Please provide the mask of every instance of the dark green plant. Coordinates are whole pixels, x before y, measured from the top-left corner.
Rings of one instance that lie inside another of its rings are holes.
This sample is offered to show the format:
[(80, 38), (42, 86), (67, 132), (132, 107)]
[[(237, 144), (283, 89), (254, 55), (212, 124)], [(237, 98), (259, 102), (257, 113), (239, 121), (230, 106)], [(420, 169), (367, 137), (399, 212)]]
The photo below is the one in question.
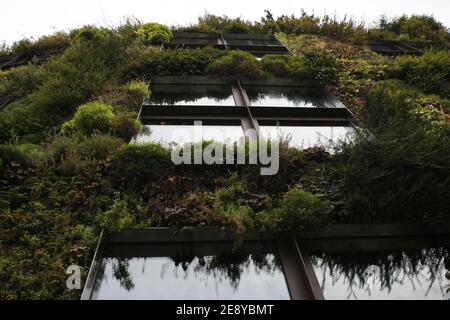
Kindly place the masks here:
[(141, 127), (141, 123), (136, 119), (136, 113), (120, 113), (115, 116), (112, 121), (112, 133), (116, 136), (122, 139), (127, 142), (128, 142), (138, 134)]
[(343, 146), (338, 169), (343, 185), (343, 194), (347, 195), (344, 206), (351, 209), (352, 214), (348, 219), (352, 221), (397, 221), (448, 217), (448, 200), (450, 196), (447, 186), (450, 182), (450, 128), (448, 124), (431, 129), (429, 123), (418, 120), (410, 111), (414, 106), (414, 100), (404, 93), (396, 90), (387, 90), (381, 86), (370, 91), (367, 97), (368, 102), (363, 117), (369, 131), (360, 131), (353, 142), (347, 142)]
[(442, 23), (437, 21), (433, 16), (421, 15), (403, 15), (389, 20), (385, 17), (381, 17), (379, 21), (379, 26), (380, 30), (392, 33), (398, 36), (402, 36), (412, 40), (423, 40), (440, 41), (445, 42), (450, 40), (450, 35), (447, 28)]
[(305, 62), (306, 68), (311, 75), (316, 79), (323, 84), (328, 84), (334, 82), (338, 79), (338, 74), (341, 68), (340, 64), (334, 56), (325, 50), (317, 49), (307, 49), (302, 52)]
[(261, 65), (264, 72), (268, 73), (275, 77), (298, 78), (304, 78), (309, 76), (309, 73), (307, 69), (305, 59), (301, 56), (279, 55), (265, 55), (261, 60)]
[(95, 41), (95, 42), (104, 40), (108, 35), (111, 32), (105, 28), (100, 28), (93, 26), (89, 26), (89, 25), (81, 28), (72, 30), (70, 34), (70, 36), (71, 40), (75, 42), (84, 41)]
[(76, 147), (82, 157), (87, 158), (101, 160), (99, 159), (104, 159), (115, 154), (117, 150), (123, 143), (122, 139), (115, 138), (108, 135), (92, 135), (81, 142)]
[(78, 106), (89, 101), (92, 96), (100, 95), (114, 80), (117, 76), (119, 65), (122, 61), (122, 41), (112, 32), (107, 32), (103, 37), (95, 37), (91, 40), (75, 39), (69, 47), (60, 58), (49, 61), (42, 76), (43, 80), (39, 87), (28, 95), (8, 105), (0, 118), (0, 141), (10, 141), (14, 136), (25, 137), (31, 134), (36, 136), (32, 139), (28, 139), (28, 141), (38, 142), (55, 127), (60, 126), (67, 118), (71, 117)]
[(221, 77), (236, 78), (242, 77), (253, 78), (260, 78), (264, 76), (264, 73), (255, 57), (251, 54), (247, 52), (235, 50), (229, 52), (224, 56), (210, 63), (205, 71), (209, 74)]
[(450, 90), (447, 83), (450, 82), (450, 51), (446, 50), (428, 50), (423, 55), (418, 57), (410, 56), (404, 56), (396, 58), (390, 71), (389, 75), (392, 77), (403, 80), (408, 83), (415, 85), (426, 93), (436, 93), (441, 94), (444, 96), (450, 97)]
[(170, 151), (158, 144), (150, 143), (146, 144), (124, 145), (118, 150), (116, 159), (114, 161), (112, 173), (114, 179), (123, 183), (124, 185), (134, 187), (141, 188), (146, 185), (153, 183), (159, 178), (164, 177), (168, 175), (173, 166), (170, 156)]
[(1, 161), (0, 166), (15, 163), (19, 164), (23, 166), (27, 166), (31, 161), (31, 158), (28, 156), (22, 151), (17, 147), (13, 145), (0, 145), (0, 159)]
[(120, 194), (116, 192), (114, 201), (110, 208), (104, 212), (99, 214), (97, 218), (97, 222), (100, 227), (110, 232), (113, 231), (119, 231), (125, 228), (130, 227), (133, 223), (134, 218), (130, 211), (127, 201), (120, 198)]
[(55, 163), (59, 163), (64, 156), (66, 154), (73, 150), (77, 150), (79, 142), (75, 137), (70, 136), (64, 136), (60, 135), (62, 136), (57, 136), (53, 138), (51, 142), (46, 146), (46, 155), (49, 161)]
[(277, 228), (280, 230), (298, 231), (318, 225), (327, 221), (328, 208), (322, 202), (320, 199), (308, 193), (301, 189), (293, 188), (285, 193), (282, 198), (280, 205), (274, 209), (272, 213), (278, 220), (278, 224)]
[(198, 18), (198, 23), (191, 25), (187, 27), (178, 27), (176, 31), (195, 32), (212, 32), (235, 33), (261, 33), (262, 31), (257, 24), (238, 18), (233, 19), (227, 16), (219, 16), (207, 13)]
[(140, 47), (136, 47), (127, 51), (127, 62), (122, 72), (123, 78), (128, 79), (138, 78), (141, 79), (149, 79), (153, 76), (178, 75), (204, 75), (206, 67), (212, 62), (216, 60), (225, 54), (223, 51), (211, 48), (186, 49), (182, 49), (163, 51), (155, 50), (152, 48)]

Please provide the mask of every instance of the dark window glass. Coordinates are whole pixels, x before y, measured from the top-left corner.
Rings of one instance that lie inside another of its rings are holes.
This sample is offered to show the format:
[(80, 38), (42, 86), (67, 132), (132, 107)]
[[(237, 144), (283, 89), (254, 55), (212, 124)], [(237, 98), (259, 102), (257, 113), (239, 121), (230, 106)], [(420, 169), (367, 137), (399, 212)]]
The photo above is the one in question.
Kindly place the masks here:
[(190, 45), (214, 45), (223, 44), (223, 43), (221, 39), (212, 39), (190, 38), (183, 38), (179, 39), (175, 39), (174, 41), (171, 42), (176, 43)]
[(154, 244), (108, 245), (105, 249), (95, 287), (92, 295), (92, 299), (246, 299), (290, 299), (290, 297), (275, 245), (271, 242), (248, 242), (235, 251), (233, 243)]

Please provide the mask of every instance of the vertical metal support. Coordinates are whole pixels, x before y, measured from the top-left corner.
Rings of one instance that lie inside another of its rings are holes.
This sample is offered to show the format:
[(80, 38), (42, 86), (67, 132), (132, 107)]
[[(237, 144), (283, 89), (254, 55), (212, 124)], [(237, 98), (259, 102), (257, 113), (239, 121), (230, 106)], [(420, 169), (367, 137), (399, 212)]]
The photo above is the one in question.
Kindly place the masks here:
[(241, 82), (238, 80), (236, 80), (237, 88), (238, 92), (239, 90), (239, 95), (241, 96), (243, 105), (246, 106), (248, 118), (253, 129), (256, 131), (257, 135), (259, 135), (260, 129), (259, 131), (259, 126), (256, 120), (253, 116), (251, 112), (249, 107), (251, 104), (249, 99), (245, 91), (242, 86)]
[(294, 300), (324, 300), (323, 292), (320, 287), (319, 283), (314, 272), (312, 265), (309, 259), (303, 257), (295, 237), (292, 235), (288, 237), (278, 238), (277, 241), (279, 252), (282, 262), (284, 273), (291, 297)]
[[(235, 101), (236, 106), (247, 109), (246, 110), (246, 115), (242, 118), (241, 119), (241, 123), (245, 133), (249, 129), (257, 130), (255, 128), (250, 114), (248, 108), (245, 95), (243, 93), (238, 80), (233, 84), (232, 85), (232, 90)], [(252, 139), (256, 137), (249, 136)]]
[(81, 297), (81, 300), (90, 300), (96, 281), (97, 276), (100, 266), (102, 258), (104, 246), (104, 239), (105, 237), (104, 232), (102, 229), (93, 259), (85, 284)]
[(225, 49), (229, 49), (229, 46), (228, 46), (227, 42), (223, 36), (223, 33), (220, 33), (220, 37), (225, 48)]

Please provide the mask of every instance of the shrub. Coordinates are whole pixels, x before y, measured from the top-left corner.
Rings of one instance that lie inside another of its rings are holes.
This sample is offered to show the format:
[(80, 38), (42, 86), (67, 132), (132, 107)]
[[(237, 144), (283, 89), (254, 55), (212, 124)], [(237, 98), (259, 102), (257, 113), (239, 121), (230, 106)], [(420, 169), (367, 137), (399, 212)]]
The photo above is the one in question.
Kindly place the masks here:
[(226, 55), (210, 63), (206, 70), (207, 74), (223, 77), (227, 77), (236, 78), (240, 77), (257, 78), (263, 77), (264, 73), (255, 57), (252, 54), (238, 50), (229, 51)]
[(119, 148), (114, 164), (114, 169), (112, 173), (118, 181), (122, 181), (125, 185), (139, 188), (147, 184), (153, 183), (159, 177), (167, 175), (172, 166), (170, 155), (170, 151), (158, 144), (148, 143), (149, 144), (129, 145), (125, 145)]
[(94, 26), (89, 26), (89, 25), (81, 28), (72, 30), (70, 34), (70, 37), (72, 41), (102, 41), (108, 36), (109, 30), (108, 30), (104, 28), (98, 28)]
[(44, 80), (44, 72), (43, 68), (39, 67), (30, 64), (13, 68), (4, 72), (0, 72), (0, 97), (6, 97), (11, 101), (15, 99), (21, 98), (34, 91), (41, 85)]
[(116, 150), (123, 144), (122, 140), (112, 137), (108, 135), (92, 135), (79, 144), (77, 148), (80, 154), (85, 158), (98, 159), (96, 160), (104, 159), (111, 155), (115, 154)]
[(148, 84), (142, 81), (138, 81), (134, 80), (127, 83), (125, 86), (126, 89), (128, 94), (137, 99), (142, 99), (149, 96), (150, 92)]
[(303, 78), (309, 75), (306, 69), (306, 64), (304, 58), (300, 56), (276, 55), (265, 55), (261, 60), (261, 64), (263, 71), (269, 73), (276, 77), (280, 77)]
[(297, 35), (304, 34), (310, 34), (321, 35), (341, 39), (349, 39), (354, 38), (359, 39), (365, 35), (365, 28), (363, 22), (357, 22), (351, 18), (350, 19), (345, 16), (344, 18), (339, 20), (336, 16), (331, 16), (327, 14), (323, 15), (322, 17), (314, 14), (309, 14), (302, 9), (300, 16), (290, 15), (281, 15), (275, 19), (270, 11), (265, 10), (266, 16), (261, 19), (261, 27), (264, 31), (273, 33), (276, 32), (283, 32), (287, 34), (293, 34)]
[(30, 162), (31, 158), (17, 147), (12, 145), (0, 145), (0, 166), (3, 165), (12, 164), (10, 163), (15, 163), (19, 164), (23, 166), (27, 166)]
[(418, 87), (427, 93), (438, 93), (450, 97), (450, 91), (446, 87), (446, 82), (450, 81), (450, 51), (446, 50), (439, 51), (431, 50), (427, 50), (424, 55), (418, 57), (408, 56), (397, 57), (391, 69), (390, 76), (399, 79), (403, 80)]
[(137, 135), (141, 126), (140, 122), (136, 120), (136, 115), (133, 113), (122, 113), (115, 116), (112, 123), (112, 131), (114, 135), (122, 139), (127, 142)]
[(305, 60), (306, 67), (309, 73), (316, 79), (323, 84), (331, 83), (337, 80), (340, 66), (336, 58), (325, 50), (321, 49), (310, 49), (302, 52)]
[(142, 104), (143, 99), (149, 96), (150, 92), (149, 88), (147, 83), (140, 81), (133, 80), (121, 86), (114, 86), (108, 89), (99, 96), (95, 97), (97, 101), (107, 104), (114, 105), (114, 112), (126, 111), (124, 112), (133, 111), (138, 111)]
[(273, 213), (279, 220), (279, 224), (278, 228), (281, 230), (300, 230), (325, 222), (327, 215), (327, 210), (324, 204), (320, 200), (320, 199), (298, 188), (293, 188), (284, 194), (279, 207), (275, 208)]
[(59, 126), (74, 113), (76, 107), (102, 92), (117, 78), (119, 66), (123, 58), (120, 39), (113, 32), (108, 32), (103, 38), (86, 41), (74, 40), (70, 46), (60, 58), (53, 59), (46, 64), (42, 82), (37, 89), (21, 99), (13, 102), (3, 111), (8, 114), (0, 116), (0, 141), (9, 141), (13, 136), (12, 132), (18, 136), (33, 134), (41, 138), (55, 127)]
[(61, 173), (68, 176), (73, 176), (80, 175), (88, 168), (89, 163), (83, 159), (78, 150), (70, 149), (63, 155), (58, 165), (58, 167)]
[(205, 48), (189, 49), (182, 49), (163, 51), (155, 50), (151, 48), (136, 47), (127, 51), (128, 61), (122, 72), (124, 79), (138, 78), (143, 79), (149, 79), (153, 76), (176, 75), (204, 75), (206, 67), (212, 62), (225, 55), (223, 51), (209, 47)]
[(368, 31), (367, 37), (368, 39), (383, 40), (393, 40), (397, 39), (397, 34), (394, 33), (386, 30), (376, 29), (371, 29), (369, 30)]
[(265, 55), (261, 60), (261, 64), (262, 68), (265, 72), (269, 73), (274, 76), (279, 77), (288, 77), (290, 73), (288, 67), (288, 63), (289, 57), (286, 55)]
[(141, 26), (136, 32), (137, 35), (140, 40), (147, 44), (160, 44), (170, 42), (173, 37), (172, 30), (171, 32), (170, 28), (164, 25), (156, 23), (148, 23)]
[(380, 29), (408, 39), (440, 41), (445, 42), (450, 40), (450, 34), (445, 26), (441, 23), (437, 21), (434, 17), (425, 15), (410, 15), (412, 16), (402, 15), (389, 21), (384, 17), (380, 18), (379, 25)]
[(61, 136), (57, 136), (47, 145), (46, 152), (47, 157), (51, 162), (56, 163), (60, 162), (64, 157), (64, 155), (74, 150), (78, 150), (78, 141), (73, 137)]
[(105, 104), (97, 102), (91, 102), (80, 106), (77, 110), (72, 120), (65, 124), (65, 128), (69, 128), (78, 132), (85, 135), (90, 135), (96, 132), (108, 132), (111, 128), (113, 121), (114, 115), (112, 110), (112, 106)]
[(224, 31), (226, 33), (245, 34), (246, 34), (250, 33), (251, 29), (248, 22), (244, 21), (243, 21), (239, 18), (232, 20), (229, 25), (225, 26)]
[(218, 16), (211, 14), (207, 13), (198, 18), (198, 23), (187, 27), (178, 28), (177, 31), (196, 32), (213, 32), (236, 33), (261, 33), (262, 31), (257, 24), (238, 18), (233, 19), (226, 16)]
[(344, 143), (337, 172), (342, 179), (342, 193), (346, 195), (345, 206), (353, 211), (346, 221), (370, 222), (433, 219), (448, 219), (448, 200), (450, 196), (449, 188), (445, 187), (450, 183), (450, 125), (445, 125), (429, 130), (430, 124), (418, 120), (409, 111), (414, 108), (415, 100), (398, 91), (375, 87), (368, 93), (365, 120), (370, 133), (361, 130), (353, 142)]
[(25, 143), (23, 144), (17, 145), (17, 150), (21, 152), (27, 156), (28, 158), (34, 160), (32, 161), (38, 160), (43, 158), (44, 152), (42, 146), (30, 143)]
[(34, 46), (38, 52), (42, 52), (48, 49), (58, 48), (62, 48), (66, 47), (70, 45), (70, 36), (64, 32), (57, 32), (53, 34), (48, 36), (43, 36), (38, 39), (34, 44)]
[(116, 199), (111, 207), (106, 211), (98, 216), (98, 223), (100, 227), (108, 231), (119, 231), (123, 229), (131, 226), (133, 222), (133, 217), (128, 210), (126, 202), (120, 199)]

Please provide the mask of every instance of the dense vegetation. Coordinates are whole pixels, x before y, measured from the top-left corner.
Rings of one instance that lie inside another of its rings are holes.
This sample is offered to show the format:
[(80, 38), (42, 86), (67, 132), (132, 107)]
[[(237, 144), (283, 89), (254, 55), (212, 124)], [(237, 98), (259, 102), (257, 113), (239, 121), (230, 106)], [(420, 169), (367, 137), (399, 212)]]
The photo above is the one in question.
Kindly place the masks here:
[[(0, 72), (0, 97), (8, 97), (0, 107), (0, 298), (77, 298), (79, 293), (65, 289), (65, 269), (72, 264), (82, 265), (85, 278), (100, 231), (155, 226), (192, 226), (215, 225), (233, 228), (240, 232), (250, 229), (280, 231), (291, 230), (300, 231), (315, 225), (332, 222), (377, 222), (449, 218), (450, 180), (449, 72), (450, 58), (448, 51), (431, 50), (421, 57), (402, 57), (391, 59), (379, 56), (365, 48), (338, 40), (356, 37), (357, 31), (367, 38), (369, 31), (348, 20), (339, 23), (334, 19), (304, 14), (299, 18), (283, 16), (275, 19), (269, 14), (259, 23), (206, 15), (191, 30), (239, 32), (275, 32), (294, 52), (295, 56), (268, 56), (259, 61), (241, 51), (219, 51), (211, 48), (162, 51), (142, 39), (142, 24), (130, 21), (114, 29), (88, 27), (26, 43), (24, 49), (58, 42), (68, 46), (62, 55), (42, 64), (34, 63)], [(337, 95), (360, 119), (363, 126), (354, 141), (335, 145), (335, 153), (331, 154), (320, 148), (301, 150), (282, 144), (279, 174), (273, 176), (260, 176), (258, 165), (176, 166), (170, 161), (170, 151), (158, 144), (133, 145), (128, 143), (141, 127), (136, 118), (142, 99), (149, 95), (148, 81), (154, 75), (203, 75), (227, 77), (272, 77), (315, 78)], [(442, 33), (443, 26), (430, 17), (399, 17), (380, 25), (381, 31), (393, 33), (397, 37), (406, 32), (410, 38), (448, 39), (448, 33)], [(17, 43), (10, 51), (24, 50)]]
[(239, 18), (233, 19), (226, 16), (218, 16), (206, 14), (198, 19), (198, 23), (185, 27), (176, 27), (180, 31), (216, 32), (235, 33), (264, 33), (262, 34), (282, 32), (293, 35), (300, 35), (305, 34), (326, 36), (342, 40), (349, 40), (357, 42), (367, 39), (412, 40), (425, 40), (443, 42), (449, 41), (450, 37), (446, 26), (434, 19), (434, 17), (423, 15), (404, 15), (390, 19), (384, 16), (377, 21), (374, 27), (369, 26), (363, 21), (357, 21), (353, 18), (345, 16), (341, 19), (335, 15), (324, 14), (322, 17), (313, 13), (310, 14), (302, 10), (300, 15), (282, 15), (275, 18), (271, 12), (266, 9), (265, 14), (258, 22), (247, 21)]

